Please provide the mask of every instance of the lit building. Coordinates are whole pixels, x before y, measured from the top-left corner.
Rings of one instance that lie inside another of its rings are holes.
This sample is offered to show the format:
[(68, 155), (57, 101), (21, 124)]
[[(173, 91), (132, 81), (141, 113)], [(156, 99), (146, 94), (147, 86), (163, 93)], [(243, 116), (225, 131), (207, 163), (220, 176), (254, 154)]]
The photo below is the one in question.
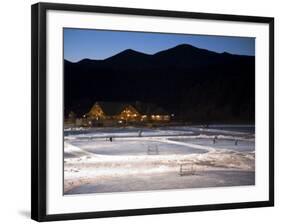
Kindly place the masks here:
[(148, 104), (139, 102), (133, 103), (109, 102), (99, 101), (94, 104), (90, 110), (86, 115), (87, 118), (94, 122), (118, 121), (118, 123), (139, 122), (166, 122), (170, 121), (170, 115), (165, 111), (161, 108), (153, 104)]

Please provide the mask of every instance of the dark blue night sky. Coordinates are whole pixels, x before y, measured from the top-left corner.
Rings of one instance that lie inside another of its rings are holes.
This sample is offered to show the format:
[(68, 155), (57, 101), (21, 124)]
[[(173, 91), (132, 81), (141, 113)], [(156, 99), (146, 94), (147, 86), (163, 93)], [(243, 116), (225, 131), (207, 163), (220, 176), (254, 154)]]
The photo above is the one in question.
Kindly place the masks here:
[(104, 59), (116, 54), (126, 49), (130, 49), (149, 54), (153, 54), (160, 51), (168, 49), (180, 44), (189, 44), (199, 48), (206, 49), (220, 53), (225, 52), (242, 55), (255, 55), (255, 38), (247, 37), (235, 37), (217, 36), (195, 35), (179, 34), (147, 33), (141, 32), (109, 31), (65, 28), (64, 31), (64, 59), (75, 62), (85, 58), (94, 59)]

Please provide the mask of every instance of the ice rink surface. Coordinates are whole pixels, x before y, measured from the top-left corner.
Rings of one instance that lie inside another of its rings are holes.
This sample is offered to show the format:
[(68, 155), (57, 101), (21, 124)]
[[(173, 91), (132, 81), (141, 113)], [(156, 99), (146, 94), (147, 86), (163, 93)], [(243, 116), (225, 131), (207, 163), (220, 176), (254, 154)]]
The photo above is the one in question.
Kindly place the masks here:
[(207, 127), (195, 126), (190, 127), (186, 126), (151, 128), (137, 128), (133, 127), (119, 128), (78, 128), (65, 130), (64, 145), (64, 190), (66, 195), (73, 194), (136, 191), (171, 189), (212, 187), (254, 185), (255, 181), (255, 137), (254, 126), (239, 125), (231, 126), (216, 125)]

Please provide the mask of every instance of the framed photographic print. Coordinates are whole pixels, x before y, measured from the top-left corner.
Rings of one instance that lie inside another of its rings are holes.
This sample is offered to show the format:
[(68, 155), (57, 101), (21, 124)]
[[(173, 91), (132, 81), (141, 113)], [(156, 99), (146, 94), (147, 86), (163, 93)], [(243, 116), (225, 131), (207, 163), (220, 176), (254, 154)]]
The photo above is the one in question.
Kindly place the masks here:
[(173, 11), (46, 3), (39, 3), (32, 6), (32, 218), (38, 221), (44, 221), (152, 214), (269, 206), (274, 206), (274, 27), (274, 18)]

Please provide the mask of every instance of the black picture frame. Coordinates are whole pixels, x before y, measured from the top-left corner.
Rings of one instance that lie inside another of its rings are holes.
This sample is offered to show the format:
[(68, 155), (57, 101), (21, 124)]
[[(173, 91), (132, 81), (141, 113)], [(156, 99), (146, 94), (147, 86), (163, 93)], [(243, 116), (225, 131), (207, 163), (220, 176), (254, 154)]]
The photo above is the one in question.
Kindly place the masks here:
[[(32, 30), (32, 43), (31, 54), (32, 64), (31, 68), (32, 84), (32, 112), (31, 116), (32, 136), (31, 174), (32, 178), (31, 183), (31, 218), (38, 221), (46, 221), (78, 219), (126, 216), (154, 214), (213, 210), (232, 209), (261, 207), (274, 206), (274, 18), (266, 17), (262, 17), (201, 13), (177, 11), (169, 11), (145, 9), (96, 6), (65, 4), (43, 3), (32, 4), (32, 16), (31, 20)], [(49, 10), (57, 10), (81, 12), (93, 12), (108, 13), (130, 15), (155, 16), (182, 18), (187, 18), (211, 20), (232, 21), (262, 23), (269, 24), (269, 120), (269, 184), (269, 200), (265, 201), (203, 205), (189, 206), (168, 207), (137, 209), (91, 212), (82, 213), (60, 214), (48, 215), (46, 212), (46, 148), (47, 141), (46, 134), (47, 123), (46, 86), (46, 13)]]

